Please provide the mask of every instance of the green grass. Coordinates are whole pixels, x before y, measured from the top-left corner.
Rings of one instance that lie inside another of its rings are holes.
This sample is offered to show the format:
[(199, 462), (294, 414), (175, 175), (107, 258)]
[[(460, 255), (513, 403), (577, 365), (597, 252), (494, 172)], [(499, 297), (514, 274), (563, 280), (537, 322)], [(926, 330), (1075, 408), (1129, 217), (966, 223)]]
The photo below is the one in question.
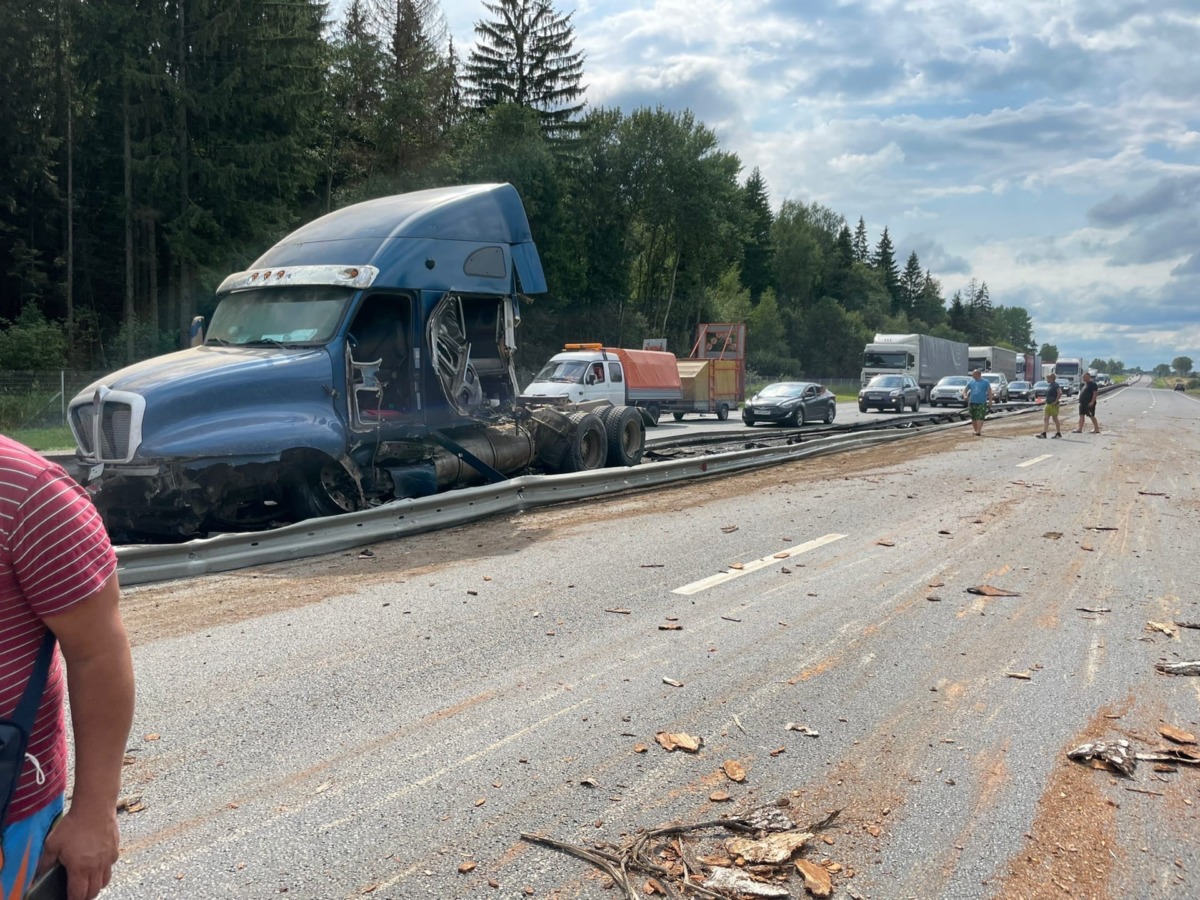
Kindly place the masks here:
[(75, 441), (68, 426), (16, 429), (6, 432), (9, 437), (37, 451), (73, 451), (75, 447)]

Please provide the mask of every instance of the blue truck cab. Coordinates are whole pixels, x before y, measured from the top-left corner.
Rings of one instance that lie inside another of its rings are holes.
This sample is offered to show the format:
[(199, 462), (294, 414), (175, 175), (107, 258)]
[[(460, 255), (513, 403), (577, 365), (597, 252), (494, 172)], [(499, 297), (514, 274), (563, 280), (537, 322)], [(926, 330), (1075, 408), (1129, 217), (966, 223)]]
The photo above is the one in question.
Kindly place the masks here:
[(218, 304), (202, 344), (126, 367), (85, 388), (69, 405), (69, 419), (91, 490), (110, 530), (125, 538), (180, 538), (222, 530), (244, 530), (354, 510), (390, 500), (509, 476), (541, 461), (547, 470), (594, 467), (598, 456), (582, 443), (597, 442), (595, 420), (580, 434), (579, 411), (531, 410), (519, 404), (513, 363), (521, 297), (546, 291), (542, 267), (519, 196), (510, 184), (486, 184), (428, 190), (368, 201), (330, 213), (297, 230), (218, 287)]

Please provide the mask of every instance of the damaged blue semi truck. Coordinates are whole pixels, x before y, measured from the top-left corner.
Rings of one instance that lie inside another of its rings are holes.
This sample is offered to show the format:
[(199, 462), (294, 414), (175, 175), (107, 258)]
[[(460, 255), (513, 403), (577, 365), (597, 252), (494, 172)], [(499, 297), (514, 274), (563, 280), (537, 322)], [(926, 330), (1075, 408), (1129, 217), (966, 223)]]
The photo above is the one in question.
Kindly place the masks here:
[(519, 194), (510, 184), (487, 184), (427, 190), (360, 203), (323, 216), (281, 240), (245, 270), (225, 278), (202, 344), (126, 367), (87, 387), (70, 402), (69, 419), (89, 488), (110, 530), (120, 540), (179, 540), (221, 531), (259, 529), (530, 473), (575, 472), (641, 462), (645, 441), (644, 421), (636, 408), (606, 404), (555, 405), (521, 398), (513, 366), (521, 298), (548, 290)]

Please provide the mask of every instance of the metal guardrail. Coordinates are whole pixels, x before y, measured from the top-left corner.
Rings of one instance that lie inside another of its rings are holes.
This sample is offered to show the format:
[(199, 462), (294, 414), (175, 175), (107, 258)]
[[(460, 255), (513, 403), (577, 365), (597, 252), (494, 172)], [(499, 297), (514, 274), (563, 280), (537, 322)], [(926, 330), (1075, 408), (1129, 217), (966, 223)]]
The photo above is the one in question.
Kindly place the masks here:
[[(374, 509), (288, 525), (270, 531), (219, 535), (178, 544), (118, 546), (118, 571), (122, 585), (147, 584), (312, 557), (543, 506), (634, 490), (645, 490), (717, 475), (727, 475), (848, 450), (866, 448), (962, 425), (961, 415), (946, 423), (947, 413), (910, 415), (864, 431), (860, 424), (845, 432), (808, 437), (811, 432), (790, 432), (802, 436), (800, 442), (714, 453), (577, 474), (517, 477), (497, 484), (450, 491), (423, 498), (394, 501)], [(1035, 413), (1042, 407), (1029, 404), (1007, 414)], [(757, 440), (747, 434), (746, 444)]]
[(146, 584), (316, 556), (547, 505), (634, 490), (643, 490), (711, 476), (730, 474), (851, 449), (863, 448), (900, 440), (912, 435), (956, 426), (943, 425), (920, 429), (903, 429), (832, 436), (784, 446), (756, 448), (577, 474), (517, 477), (498, 484), (450, 491), (423, 498), (395, 501), (370, 510), (292, 524), (266, 532), (229, 534), (169, 545), (137, 545), (117, 547), (119, 577), (122, 585)]

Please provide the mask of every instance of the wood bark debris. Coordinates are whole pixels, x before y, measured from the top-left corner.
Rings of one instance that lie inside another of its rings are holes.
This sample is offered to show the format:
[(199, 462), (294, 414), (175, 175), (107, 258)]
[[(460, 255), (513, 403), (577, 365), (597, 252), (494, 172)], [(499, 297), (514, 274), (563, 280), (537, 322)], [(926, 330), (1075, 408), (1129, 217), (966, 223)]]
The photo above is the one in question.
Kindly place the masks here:
[[(745, 814), (690, 824), (675, 824), (639, 833), (619, 846), (603, 844), (586, 847), (531, 833), (520, 833), (520, 839), (555, 849), (589, 862), (604, 873), (625, 900), (640, 900), (652, 880), (665, 897), (697, 897), (727, 900), (732, 896), (773, 897), (784, 898), (792, 896), (785, 882), (791, 872), (791, 855), (816, 833), (833, 825), (842, 811), (837, 809), (820, 821), (800, 830), (784, 809), (788, 802), (785, 798), (774, 805), (752, 809)], [(746, 846), (775, 848), (776, 854), (788, 853), (779, 864), (757, 864), (753, 874), (734, 867), (734, 859), (720, 847), (709, 853), (697, 853), (694, 843), (718, 828), (748, 836)]]
[(990, 597), (1020, 597), (1020, 593), (1006, 589), (988, 585), (981, 585), (966, 588), (966, 592), (971, 594)]
[(1155, 670), (1163, 674), (1186, 676), (1193, 676), (1200, 675), (1200, 661), (1186, 661), (1188, 662), (1170, 663), (1160, 663), (1155, 665)]

